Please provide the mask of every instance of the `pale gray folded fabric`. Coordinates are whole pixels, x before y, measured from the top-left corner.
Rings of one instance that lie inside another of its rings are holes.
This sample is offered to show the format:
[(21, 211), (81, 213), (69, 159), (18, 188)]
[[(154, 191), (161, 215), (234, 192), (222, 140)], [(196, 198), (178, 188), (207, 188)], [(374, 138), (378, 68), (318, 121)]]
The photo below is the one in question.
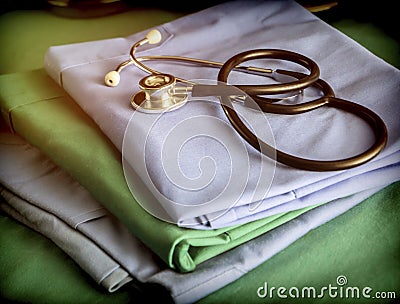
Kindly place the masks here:
[[(42, 152), (18, 136), (6, 133), (0, 135), (0, 181), (7, 190), (38, 208), (37, 210), (50, 214), (61, 223), (66, 224), (78, 233), (86, 236), (112, 259), (123, 265), (122, 268), (142, 280), (159, 271), (162, 263), (156, 255), (146, 247), (101, 205), (93, 198), (91, 194), (66, 172), (56, 165)], [(9, 201), (10, 206), (13, 201)], [(43, 233), (47, 230), (43, 228)]]
[(83, 234), (75, 230), (52, 214), (45, 211), (22, 199), (13, 193), (5, 189), (0, 186), (1, 194), (6, 203), (0, 202), (0, 208), (11, 217), (17, 220), (32, 229), (44, 235), (50, 239), (67, 254), (86, 272), (99, 284), (103, 286), (108, 292), (114, 292), (133, 279), (126, 270), (125, 270), (105, 252)]
[[(143, 283), (155, 283), (164, 286), (177, 303), (191, 303), (227, 285), (259, 265), (313, 229), (345, 212), (385, 186), (386, 180), (382, 180), (380, 187), (366, 190), (328, 203), (309, 211), (261, 236), (200, 264), (194, 272), (184, 274), (178, 273), (169, 268), (149, 249), (132, 234), (114, 217), (103, 208), (101, 216), (93, 217), (87, 209), (100, 210), (102, 206), (96, 202), (86, 190), (36, 148), (32, 146), (16, 135), (8, 134), (0, 134), (0, 181), (4, 188), (1, 193), (8, 203), (0, 205), (10, 216), (47, 236), (69, 255), (95, 280), (110, 291), (116, 290), (133, 279)], [(399, 169), (392, 165), (378, 170), (384, 170), (388, 173)], [(71, 214), (80, 219), (79, 224), (69, 219)], [(57, 209), (56, 215), (51, 213)]]
[[(134, 171), (149, 188), (150, 199), (138, 202), (145, 205), (153, 201), (163, 202), (162, 208), (168, 215), (168, 220), (182, 226), (199, 229), (228, 226), (251, 221), (267, 213), (293, 210), (298, 205), (289, 203), (304, 196), (318, 198), (318, 193), (329, 187), (333, 198), (341, 197), (341, 186), (333, 190), (334, 185), (377, 169), (378, 161), (385, 159), (381, 166), (399, 163), (400, 127), (397, 108), (400, 91), (400, 72), (293, 1), (231, 1), (156, 27), (164, 35), (161, 43), (139, 49), (137, 55), (180, 55), (224, 62), (234, 54), (252, 49), (283, 49), (301, 53), (317, 62), (321, 71), (321, 77), (331, 85), (339, 98), (347, 99), (371, 109), (383, 119), (388, 128), (389, 140), (385, 149), (374, 160), (359, 167), (340, 172), (313, 172), (294, 169), (283, 165), (266, 162), (266, 170), (273, 168), (273, 180), (260, 175), (259, 155), (232, 130), (220, 127), (229, 124), (218, 104), (213, 101), (207, 102), (190, 101), (178, 110), (157, 117), (132, 111), (130, 101), (133, 94), (139, 90), (138, 82), (146, 74), (132, 66), (122, 71), (120, 85), (111, 88), (104, 85), (104, 75), (127, 58), (132, 44), (145, 37), (146, 31), (126, 37), (51, 47), (45, 56), (45, 67), (50, 76), (59, 83), (94, 120), (123, 154), (125, 166)], [(363, 121), (342, 111), (326, 107), (301, 115), (263, 115), (239, 106), (254, 127), (270, 125), (276, 147), (286, 152), (306, 158), (327, 159), (345, 158), (363, 152), (373, 141), (372, 131)], [(187, 64), (148, 62), (153, 68), (188, 79), (216, 79), (218, 70), (194, 67)], [(266, 60), (250, 65), (304, 71), (297, 66), (285, 62)], [(254, 79), (235, 72), (228, 81), (233, 84), (247, 83)], [(307, 89), (303, 100), (308, 100), (317, 93)], [(141, 190), (128, 180), (133, 196)], [(199, 178), (201, 187), (193, 187), (193, 181)], [(312, 205), (320, 202), (310, 199), (306, 202)], [(162, 154), (169, 149), (175, 154)], [(235, 149), (227, 149), (233, 141)], [(258, 188), (260, 181), (266, 184)], [(251, 214), (245, 210), (254, 208)], [(220, 200), (213, 204), (215, 198)]]

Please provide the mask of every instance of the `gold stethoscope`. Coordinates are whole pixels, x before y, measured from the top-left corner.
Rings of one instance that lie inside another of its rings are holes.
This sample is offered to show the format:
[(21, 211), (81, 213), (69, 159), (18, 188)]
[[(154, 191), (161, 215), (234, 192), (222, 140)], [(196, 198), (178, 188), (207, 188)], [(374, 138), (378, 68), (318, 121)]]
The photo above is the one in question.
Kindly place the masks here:
[[(308, 57), (294, 52), (278, 49), (259, 49), (242, 52), (230, 58), (224, 63), (187, 57), (162, 55), (135, 57), (135, 53), (137, 48), (147, 43), (156, 44), (161, 41), (161, 33), (157, 30), (152, 30), (144, 38), (133, 45), (130, 51), (130, 58), (118, 65), (116, 69), (106, 74), (105, 79), (105, 84), (112, 87), (117, 86), (120, 80), (120, 72), (126, 67), (132, 64), (150, 74), (139, 81), (140, 91), (132, 96), (131, 104), (136, 110), (147, 113), (157, 113), (174, 110), (184, 105), (189, 91), (193, 97), (218, 96), (224, 112), (233, 127), (247, 142), (261, 153), (281, 163), (295, 168), (312, 171), (329, 171), (349, 169), (363, 164), (371, 160), (381, 152), (387, 143), (387, 130), (383, 121), (377, 114), (365, 107), (349, 101), (335, 97), (334, 91), (327, 82), (319, 78), (320, 74), (318, 65)], [(244, 98), (243, 92), (250, 96), (263, 112), (290, 115), (299, 114), (325, 106), (336, 108), (354, 114), (369, 124), (375, 134), (375, 142), (365, 151), (359, 154), (348, 158), (336, 160), (315, 160), (302, 158), (282, 152), (269, 145), (255, 135), (243, 122), (232, 105), (232, 100)], [(255, 85), (230, 85), (222, 86), (199, 84), (154, 70), (142, 63), (149, 60), (163, 60), (187, 62), (194, 64), (220, 68), (217, 79), (221, 83), (227, 84), (229, 75), (232, 70), (271, 77), (277, 79), (284, 77), (292, 77), (293, 81), (275, 84)], [(305, 67), (309, 72), (308, 74), (284, 70), (275, 70), (240, 65), (245, 61), (268, 58), (290, 61)], [(292, 98), (300, 95), (304, 89), (311, 86), (318, 89), (322, 92), (323, 96), (311, 101), (295, 104), (278, 104), (277, 102), (286, 98)], [(289, 97), (275, 98), (267, 98), (262, 95), (279, 95), (286, 95)], [(186, 86), (177, 85), (182, 83)]]

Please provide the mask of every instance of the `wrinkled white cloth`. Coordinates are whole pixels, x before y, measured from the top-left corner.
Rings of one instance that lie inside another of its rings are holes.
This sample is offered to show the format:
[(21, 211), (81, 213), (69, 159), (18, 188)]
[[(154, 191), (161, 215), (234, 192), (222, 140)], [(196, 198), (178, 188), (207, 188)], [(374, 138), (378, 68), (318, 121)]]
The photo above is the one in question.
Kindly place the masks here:
[[(50, 47), (45, 58), (45, 67), (50, 76), (61, 85), (100, 127), (123, 154), (124, 167), (134, 171), (148, 187), (147, 197), (143, 196), (127, 172), (127, 181), (133, 194), (143, 207), (155, 215), (149, 202), (156, 202), (167, 215), (164, 219), (189, 228), (208, 229), (248, 222), (267, 214), (298, 209), (297, 201), (302, 199), (307, 206), (319, 203), (322, 195), (327, 201), (364, 190), (362, 176), (367, 173), (399, 162), (400, 133), (399, 111), (400, 71), (388, 64), (293, 1), (232, 1), (192, 14), (157, 27), (164, 36), (159, 44), (143, 46), (136, 55), (178, 55), (224, 62), (234, 54), (252, 49), (284, 49), (300, 53), (313, 59), (320, 67), (321, 77), (333, 87), (337, 97), (353, 101), (371, 109), (383, 119), (388, 129), (389, 139), (386, 148), (372, 161), (354, 169), (330, 172), (314, 172), (295, 169), (266, 160), (261, 166), (259, 155), (232, 130), (220, 106), (211, 99), (205, 102), (190, 101), (178, 110), (161, 115), (134, 113), (130, 104), (131, 96), (139, 90), (138, 83), (145, 74), (133, 65), (122, 71), (120, 84), (113, 88), (104, 85), (104, 75), (127, 58), (132, 44), (143, 38), (146, 31), (127, 37)], [(367, 149), (373, 142), (372, 130), (362, 121), (353, 115), (335, 109), (324, 107), (305, 114), (290, 116), (270, 114), (263, 115), (239, 107), (253, 127), (281, 150), (298, 156), (315, 159), (338, 159), (355, 155)], [(217, 69), (201, 68), (186, 64), (162, 62), (147, 62), (153, 68), (187, 79), (217, 79)], [(261, 63), (266, 67), (303, 71), (297, 65), (269, 60)], [(235, 72), (228, 81), (233, 84), (252, 83), (253, 77)], [(314, 90), (306, 90), (304, 100), (316, 95)], [(341, 185), (343, 181), (353, 185), (344, 191)], [(374, 188), (374, 181), (368, 181), (368, 187)], [(356, 184), (361, 187), (348, 192)]]

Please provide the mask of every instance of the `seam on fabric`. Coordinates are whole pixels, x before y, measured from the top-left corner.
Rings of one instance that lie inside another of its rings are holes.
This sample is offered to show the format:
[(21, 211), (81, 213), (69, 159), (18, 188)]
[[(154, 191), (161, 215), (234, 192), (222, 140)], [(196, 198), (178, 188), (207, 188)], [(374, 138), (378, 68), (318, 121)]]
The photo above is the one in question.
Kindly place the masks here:
[(61, 87), (62, 85), (62, 73), (67, 70), (73, 68), (81, 66), (83, 66), (95, 63), (112, 60), (119, 58), (121, 58), (121, 60), (125, 57), (127, 57), (127, 55), (120, 55), (116, 56), (102, 59), (95, 60), (91, 60), (87, 62), (84, 62), (67, 66), (59, 70), (60, 81)]
[(63, 76), (62, 71), (59, 71), (59, 75), (58, 76), (59, 80), (59, 84), (61, 88), (64, 88), (63, 83)]
[(116, 270), (121, 267), (119, 266), (121, 265), (115, 265), (114, 267), (104, 274), (103, 275), (99, 280), (99, 281), (96, 283), (101, 284), (102, 280), (103, 281), (109, 276)]
[(38, 100), (26, 103), (19, 105), (17, 105), (9, 109), (6, 114), (8, 115), (9, 126), (12, 132), (14, 133), (18, 133), (16, 130), (13, 120), (13, 111), (18, 109), (19, 108), (33, 104), (40, 102), (47, 101), (58, 98), (63, 97), (61, 94), (60, 96), (56, 96)]
[(13, 117), (11, 111), (8, 111), (7, 113), (8, 119), (8, 123), (9, 127), (13, 133), (17, 133), (16, 132), (13, 121)]
[(232, 242), (232, 237), (230, 233), (228, 232), (230, 231), (225, 231), (227, 232), (222, 233), (228, 237), (228, 241), (229, 243)]
[(37, 100), (30, 102), (19, 105), (17, 105), (9, 109), (8, 112), (11, 114), (12, 111), (21, 107), (37, 103), (45, 101), (50, 101), (48, 100), (56, 99), (62, 97), (66, 97), (63, 95), (58, 95), (60, 96), (55, 96), (43, 99)]
[(78, 226), (82, 224), (105, 216), (108, 215), (107, 209), (103, 207), (100, 207), (74, 216), (73, 217), (69, 217), (70, 220), (74, 222), (74, 229), (77, 229)]
[[(248, 273), (251, 269), (250, 270), (245, 268), (241, 267), (241, 264), (240, 266), (236, 265), (234, 267), (239, 271), (240, 271), (244, 274)], [(261, 264), (267, 260), (262, 260), (264, 261), (257, 265), (257, 266)]]
[[(44, 160), (43, 164), (49, 164), (52, 166), (46, 169), (44, 172), (38, 175), (33, 176), (35, 177), (30, 177), (26, 179), (20, 180), (14, 183), (17, 185), (22, 185), (29, 181), (32, 181), (41, 178), (50, 174), (54, 172), (56, 172), (57, 168), (48, 160)], [(26, 200), (34, 205), (34, 206), (42, 209), (42, 208), (33, 203), (27, 198)], [(20, 197), (19, 194), (16, 193), (14, 194)], [(11, 189), (12, 189), (12, 186), (8, 185), (10, 188)], [(13, 192), (13, 190), (9, 190), (11, 191), (9, 192)]]

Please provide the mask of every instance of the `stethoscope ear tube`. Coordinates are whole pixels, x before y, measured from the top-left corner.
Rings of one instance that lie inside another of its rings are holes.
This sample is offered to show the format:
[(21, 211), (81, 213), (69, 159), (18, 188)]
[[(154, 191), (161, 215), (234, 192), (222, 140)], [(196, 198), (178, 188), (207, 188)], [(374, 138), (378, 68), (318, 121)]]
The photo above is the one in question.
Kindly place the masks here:
[[(293, 115), (299, 114), (311, 111), (324, 105), (328, 103), (327, 98), (320, 98), (312, 101), (295, 104), (291, 105), (285, 104), (276, 104), (269, 102), (269, 99), (257, 95), (253, 95), (252, 98), (262, 111), (264, 112), (276, 114)], [(312, 83), (311, 87), (315, 87), (321, 91), (325, 97), (334, 97), (335, 95), (333, 90), (328, 83), (321, 79), (319, 79), (313, 83)], [(306, 76), (301, 73), (297, 72), (281, 70), (277, 70), (276, 72), (293, 77), (299, 79), (300, 79)]]
[(226, 82), (231, 71), (241, 63), (251, 60), (270, 58), (284, 60), (296, 63), (304, 67), (311, 72), (309, 75), (301, 73), (302, 77), (292, 82), (278, 84), (248, 85), (234, 85), (251, 96), (256, 95), (271, 95), (291, 92), (304, 89), (312, 84), (319, 79), (320, 73), (319, 67), (314, 61), (307, 57), (297, 53), (285, 50), (273, 49), (257, 49), (255, 50), (245, 51), (234, 56), (227, 60), (222, 66), (218, 75), (218, 81)]

